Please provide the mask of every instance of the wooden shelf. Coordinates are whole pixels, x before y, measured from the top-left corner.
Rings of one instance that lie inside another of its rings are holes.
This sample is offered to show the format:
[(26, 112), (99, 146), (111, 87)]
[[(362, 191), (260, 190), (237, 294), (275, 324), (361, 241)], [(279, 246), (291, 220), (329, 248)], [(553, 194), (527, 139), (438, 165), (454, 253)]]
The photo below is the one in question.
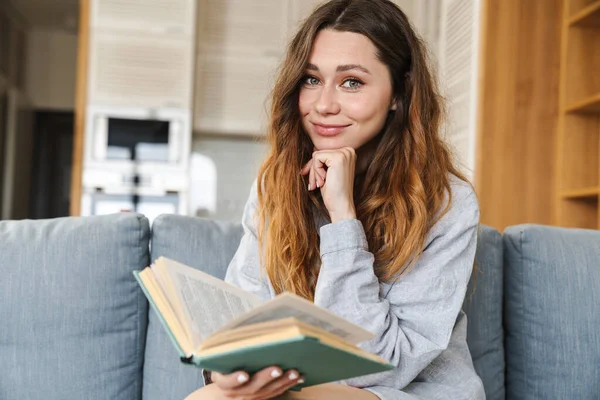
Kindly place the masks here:
[(588, 188), (563, 191), (560, 196), (564, 199), (592, 199), (597, 198), (600, 194), (600, 187), (592, 187)]
[(598, 0), (583, 9), (568, 19), (568, 24), (571, 26), (593, 26), (600, 27), (600, 0)]
[(600, 93), (591, 96), (583, 100), (570, 105), (564, 111), (568, 113), (573, 113), (577, 112), (582, 113), (600, 113)]
[(600, 76), (597, 72), (600, 68), (600, 0), (563, 0), (563, 13), (565, 17), (561, 26), (560, 100), (559, 121), (557, 134), (556, 185), (555, 221), (560, 226), (590, 229), (600, 229)]
[(598, 197), (587, 197), (589, 198), (571, 199), (561, 199), (558, 203), (560, 219), (559, 220), (559, 225), (566, 227), (589, 229), (600, 229), (600, 224), (598, 208)]

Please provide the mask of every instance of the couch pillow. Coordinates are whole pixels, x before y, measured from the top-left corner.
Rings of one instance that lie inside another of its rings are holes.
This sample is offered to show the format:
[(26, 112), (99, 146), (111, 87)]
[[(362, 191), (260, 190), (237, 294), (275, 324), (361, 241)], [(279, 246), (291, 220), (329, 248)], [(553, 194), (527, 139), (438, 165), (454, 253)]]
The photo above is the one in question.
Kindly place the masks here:
[(132, 270), (142, 268), (148, 264), (149, 220), (137, 214), (121, 213), (116, 215), (31, 221), (0, 221), (0, 399), (56, 400), (75, 399), (141, 399), (143, 357), (147, 318), (147, 304), (132, 275)]
[[(154, 221), (152, 227), (151, 256), (153, 261), (162, 255), (223, 279), (228, 265), (239, 245), (243, 232), (240, 224), (174, 215), (161, 215)], [(179, 362), (179, 356), (154, 311), (150, 310), (149, 317), (144, 373), (143, 399), (148, 400), (182, 399), (202, 386), (202, 377), (200, 369)]]
[(505, 321), (507, 374), (506, 379), (507, 398), (539, 400), (566, 399), (598, 399), (600, 392), (600, 231), (522, 225), (507, 229), (504, 234), (505, 274)]
[(501, 234), (495, 229), (481, 225), (479, 231), (476, 258), (476, 266), (473, 276), (470, 280), (463, 308), (468, 317), (467, 332), (467, 340), (476, 371), (482, 380), (488, 400), (505, 400), (504, 373), (504, 338), (502, 322), (503, 272), (503, 251)]

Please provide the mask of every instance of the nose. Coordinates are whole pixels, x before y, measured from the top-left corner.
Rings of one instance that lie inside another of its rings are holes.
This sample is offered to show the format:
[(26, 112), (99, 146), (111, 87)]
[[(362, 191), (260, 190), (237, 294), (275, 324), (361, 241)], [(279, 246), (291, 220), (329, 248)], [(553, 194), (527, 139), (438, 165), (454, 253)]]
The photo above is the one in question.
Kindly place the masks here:
[(321, 88), (319, 95), (314, 104), (316, 112), (322, 115), (336, 114), (340, 112), (340, 106), (335, 88), (330, 85), (328, 85)]

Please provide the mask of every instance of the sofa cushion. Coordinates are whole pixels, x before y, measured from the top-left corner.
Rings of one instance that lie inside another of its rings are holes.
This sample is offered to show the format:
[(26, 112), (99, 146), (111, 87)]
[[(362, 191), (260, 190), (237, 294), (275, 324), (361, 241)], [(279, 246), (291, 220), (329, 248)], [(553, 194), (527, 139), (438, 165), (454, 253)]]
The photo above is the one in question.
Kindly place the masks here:
[(504, 275), (505, 289), (505, 319), (507, 376), (506, 387), (508, 399), (598, 399), (600, 386), (600, 231), (522, 225), (506, 229), (504, 236), (506, 270)]
[[(153, 222), (152, 229), (151, 254), (152, 260), (165, 256), (223, 279), (228, 265), (239, 245), (243, 231), (240, 224), (214, 221), (205, 219), (172, 215), (161, 215)], [(154, 311), (149, 313), (149, 320), (144, 371), (144, 381), (143, 394), (144, 400), (182, 399), (202, 386), (201, 369), (183, 364), (179, 360), (179, 356)]]
[(87, 217), (32, 221), (0, 221), (0, 350), (0, 399), (119, 399), (128, 400), (141, 398), (143, 353), (147, 322), (147, 303), (132, 274), (132, 270), (143, 268), (148, 262), (149, 226), (146, 218), (136, 214), (124, 213), (107, 216)]
[(467, 335), (467, 340), (476, 371), (482, 380), (488, 400), (504, 400), (505, 396), (504, 377), (504, 338), (502, 322), (503, 251), (501, 234), (495, 229), (481, 225), (479, 230), (475, 270), (468, 287), (463, 309), (468, 316)]

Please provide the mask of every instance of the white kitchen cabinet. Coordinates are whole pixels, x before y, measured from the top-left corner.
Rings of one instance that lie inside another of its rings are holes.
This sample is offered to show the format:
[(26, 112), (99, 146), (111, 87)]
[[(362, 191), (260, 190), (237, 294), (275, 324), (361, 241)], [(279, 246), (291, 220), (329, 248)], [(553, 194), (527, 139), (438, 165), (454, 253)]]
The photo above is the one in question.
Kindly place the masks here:
[(166, 108), (191, 110), (194, 72), (196, 28), (196, 0), (90, 0), (90, 26), (88, 86), (88, 105), (107, 107), (131, 107), (155, 109)]
[(301, 20), (305, 18), (320, 1), (308, 0), (198, 0), (198, 38), (194, 98), (194, 131), (202, 133), (234, 135), (238, 134), (256, 136), (265, 135), (269, 95), (287, 44), (296, 30)]

